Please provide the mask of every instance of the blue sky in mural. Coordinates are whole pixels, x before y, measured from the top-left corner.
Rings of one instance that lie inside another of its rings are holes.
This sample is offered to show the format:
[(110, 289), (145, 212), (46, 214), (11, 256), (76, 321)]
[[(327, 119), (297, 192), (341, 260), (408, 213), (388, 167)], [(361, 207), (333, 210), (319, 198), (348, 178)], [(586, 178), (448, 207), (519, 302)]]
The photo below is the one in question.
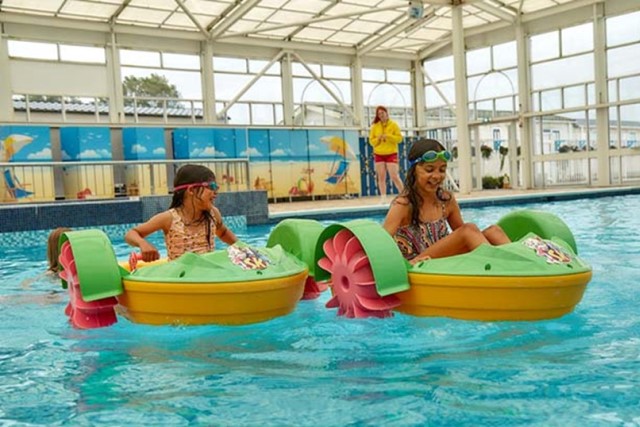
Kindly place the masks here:
[(52, 156), (50, 134), (50, 129), (46, 126), (0, 126), (0, 161), (22, 162), (43, 161), (52, 161)]
[(62, 160), (112, 160), (112, 152), (110, 136), (110, 129), (106, 127), (64, 127), (60, 129), (61, 143)]
[(178, 159), (225, 158), (229, 158), (246, 157), (246, 129), (238, 128), (178, 128), (173, 131), (173, 143), (174, 157)]
[(163, 128), (139, 128), (123, 128), (123, 150), (125, 160), (143, 160), (166, 159), (166, 153)]

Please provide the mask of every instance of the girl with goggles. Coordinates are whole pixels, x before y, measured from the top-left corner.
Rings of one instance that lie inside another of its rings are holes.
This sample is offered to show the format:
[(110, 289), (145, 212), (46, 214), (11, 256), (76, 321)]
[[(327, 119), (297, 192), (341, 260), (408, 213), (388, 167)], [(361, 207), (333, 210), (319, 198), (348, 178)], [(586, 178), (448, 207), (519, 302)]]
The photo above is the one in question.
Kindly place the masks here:
[(404, 184), (404, 191), (393, 201), (385, 219), (383, 226), (394, 238), (404, 257), (413, 264), (427, 259), (450, 256), (469, 252), (482, 244), (500, 245), (511, 242), (503, 231), (498, 225), (493, 225), (482, 231), (474, 223), (465, 223), (454, 195), (443, 187), (447, 177), (447, 164), (452, 158), (452, 154), (435, 139), (421, 139), (413, 143), (408, 155), (410, 166)]
[(431, 150), (427, 151), (419, 157), (410, 162), (410, 167), (419, 162), (433, 162), (439, 159), (444, 160), (442, 161), (448, 162), (452, 160), (452, 155), (450, 151), (446, 150), (438, 151)]
[(202, 253), (213, 251), (215, 247), (215, 236), (230, 245), (237, 241), (235, 234), (224, 225), (221, 214), (218, 208), (213, 205), (219, 188), (216, 181), (215, 174), (209, 169), (200, 165), (185, 165), (177, 171), (174, 181), (173, 198), (169, 209), (154, 216), (146, 222), (132, 229), (126, 234), (125, 239), (130, 245), (139, 247), (144, 261), (152, 261), (160, 258), (159, 251), (144, 238), (149, 235), (161, 229), (164, 235), (169, 259), (175, 259), (187, 252)]

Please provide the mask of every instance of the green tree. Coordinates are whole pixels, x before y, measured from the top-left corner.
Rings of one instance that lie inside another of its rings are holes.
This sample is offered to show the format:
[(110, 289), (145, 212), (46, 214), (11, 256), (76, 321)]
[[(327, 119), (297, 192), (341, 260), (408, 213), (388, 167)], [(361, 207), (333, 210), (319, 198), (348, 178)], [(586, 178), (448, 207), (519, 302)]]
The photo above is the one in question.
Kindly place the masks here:
[[(153, 73), (147, 77), (125, 76), (123, 83), (123, 92), (125, 97), (142, 97), (165, 98), (178, 98), (181, 96), (175, 85), (171, 84), (165, 76)], [(162, 99), (152, 100), (138, 100), (136, 102), (137, 106), (148, 107), (162, 107)], [(167, 107), (176, 107), (179, 102), (175, 100), (167, 101)], [(125, 99), (125, 105), (133, 105), (133, 99)]]

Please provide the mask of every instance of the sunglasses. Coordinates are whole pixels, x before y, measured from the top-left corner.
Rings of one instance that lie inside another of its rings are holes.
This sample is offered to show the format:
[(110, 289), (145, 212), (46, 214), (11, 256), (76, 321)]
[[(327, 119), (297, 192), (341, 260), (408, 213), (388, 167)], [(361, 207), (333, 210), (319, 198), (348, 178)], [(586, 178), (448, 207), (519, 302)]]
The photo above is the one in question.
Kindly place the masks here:
[(452, 155), (450, 151), (446, 150), (440, 151), (438, 152), (431, 150), (426, 152), (421, 156), (411, 162), (411, 166), (419, 162), (427, 162), (427, 163), (436, 161), (438, 158), (448, 163), (452, 159)]
[(214, 181), (209, 181), (211, 182), (206, 182), (187, 184), (180, 185), (176, 187), (174, 187), (174, 192), (176, 191), (183, 190), (195, 187), (207, 187), (212, 191), (218, 191), (219, 187), (217, 183)]

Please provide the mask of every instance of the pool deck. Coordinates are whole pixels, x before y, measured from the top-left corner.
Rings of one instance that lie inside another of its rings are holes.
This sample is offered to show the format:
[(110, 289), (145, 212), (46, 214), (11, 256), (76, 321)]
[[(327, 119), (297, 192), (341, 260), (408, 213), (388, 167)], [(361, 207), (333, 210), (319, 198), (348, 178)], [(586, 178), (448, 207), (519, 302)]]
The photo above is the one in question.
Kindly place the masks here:
[[(631, 194), (640, 194), (640, 186), (622, 186), (618, 187), (588, 188), (570, 188), (539, 190), (530, 190), (508, 189), (474, 191), (468, 194), (455, 193), (459, 204), (463, 207), (513, 204), (565, 200), (570, 200), (582, 198), (613, 196)], [(329, 200), (321, 199), (311, 201), (272, 203), (268, 206), (270, 221), (276, 222), (282, 219), (292, 217), (321, 219), (336, 216), (352, 216), (378, 214), (384, 214), (388, 209), (390, 203), (381, 204), (379, 196)], [(392, 198), (388, 197), (389, 202)]]

